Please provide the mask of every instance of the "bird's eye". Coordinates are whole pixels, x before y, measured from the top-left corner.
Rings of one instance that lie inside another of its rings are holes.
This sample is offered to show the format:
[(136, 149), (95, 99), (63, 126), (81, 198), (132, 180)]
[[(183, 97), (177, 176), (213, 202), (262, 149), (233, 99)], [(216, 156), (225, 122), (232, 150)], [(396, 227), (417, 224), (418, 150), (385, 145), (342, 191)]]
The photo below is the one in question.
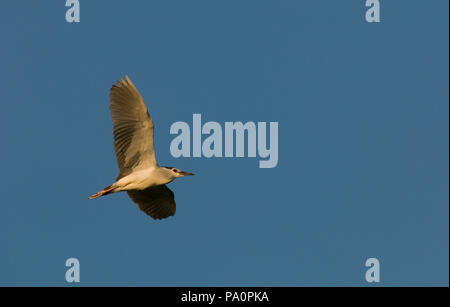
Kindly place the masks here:
[(178, 170), (176, 169), (172, 169), (172, 171), (178, 173)]

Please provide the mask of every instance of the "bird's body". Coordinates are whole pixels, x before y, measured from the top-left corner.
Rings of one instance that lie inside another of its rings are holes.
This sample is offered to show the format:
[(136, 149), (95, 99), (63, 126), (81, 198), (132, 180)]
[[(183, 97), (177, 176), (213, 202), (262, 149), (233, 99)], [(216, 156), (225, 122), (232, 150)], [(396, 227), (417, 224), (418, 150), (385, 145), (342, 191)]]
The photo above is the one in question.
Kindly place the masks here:
[(153, 139), (154, 133), (154, 125), (142, 97), (127, 75), (126, 80), (122, 79), (111, 88), (110, 97), (110, 107), (114, 128), (114, 145), (120, 173), (116, 182), (88, 198), (91, 199), (117, 192), (126, 191), (132, 200), (137, 203), (140, 209), (155, 219), (161, 219), (175, 214), (175, 204), (173, 192), (165, 185), (177, 178), (192, 174), (170, 167), (161, 167), (156, 162)]
[(116, 188), (114, 188), (114, 192), (124, 191), (131, 190), (143, 190), (151, 186), (161, 185), (169, 183), (175, 179), (169, 175), (171, 174), (167, 172), (162, 168), (158, 166), (152, 166), (150, 168), (134, 172), (120, 179), (111, 186)]

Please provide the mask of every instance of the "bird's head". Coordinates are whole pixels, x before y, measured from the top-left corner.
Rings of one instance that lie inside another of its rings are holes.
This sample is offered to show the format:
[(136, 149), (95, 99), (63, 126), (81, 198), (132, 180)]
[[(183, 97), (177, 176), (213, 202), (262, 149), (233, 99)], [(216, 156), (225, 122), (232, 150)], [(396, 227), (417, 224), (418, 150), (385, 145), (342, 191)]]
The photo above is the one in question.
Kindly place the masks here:
[(163, 167), (168, 170), (170, 175), (173, 179), (186, 176), (191, 176), (195, 175), (193, 173), (185, 172), (173, 167)]

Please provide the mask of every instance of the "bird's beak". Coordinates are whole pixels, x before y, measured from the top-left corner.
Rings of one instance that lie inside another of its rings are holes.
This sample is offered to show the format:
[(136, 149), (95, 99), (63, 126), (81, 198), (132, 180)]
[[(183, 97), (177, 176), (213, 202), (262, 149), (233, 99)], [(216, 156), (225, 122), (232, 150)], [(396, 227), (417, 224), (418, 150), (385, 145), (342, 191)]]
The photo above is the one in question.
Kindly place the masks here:
[(184, 176), (193, 176), (194, 174), (193, 173), (185, 172), (184, 173), (183, 171), (179, 173), (182, 174)]

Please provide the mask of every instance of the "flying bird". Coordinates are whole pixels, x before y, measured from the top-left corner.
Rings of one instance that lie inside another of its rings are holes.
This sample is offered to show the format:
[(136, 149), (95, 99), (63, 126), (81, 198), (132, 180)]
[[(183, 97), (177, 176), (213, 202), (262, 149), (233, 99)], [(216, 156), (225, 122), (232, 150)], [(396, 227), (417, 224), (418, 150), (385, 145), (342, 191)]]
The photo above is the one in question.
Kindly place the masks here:
[(154, 219), (163, 219), (175, 215), (176, 209), (174, 194), (166, 185), (176, 178), (193, 175), (192, 173), (181, 171), (177, 168), (159, 166), (156, 161), (154, 147), (154, 124), (142, 97), (128, 76), (124, 79), (122, 78), (110, 89), (110, 108), (113, 124), (114, 144), (116, 156), (120, 173), (114, 183), (88, 198), (92, 199), (121, 191), (126, 191), (131, 199), (138, 205), (141, 210)]

